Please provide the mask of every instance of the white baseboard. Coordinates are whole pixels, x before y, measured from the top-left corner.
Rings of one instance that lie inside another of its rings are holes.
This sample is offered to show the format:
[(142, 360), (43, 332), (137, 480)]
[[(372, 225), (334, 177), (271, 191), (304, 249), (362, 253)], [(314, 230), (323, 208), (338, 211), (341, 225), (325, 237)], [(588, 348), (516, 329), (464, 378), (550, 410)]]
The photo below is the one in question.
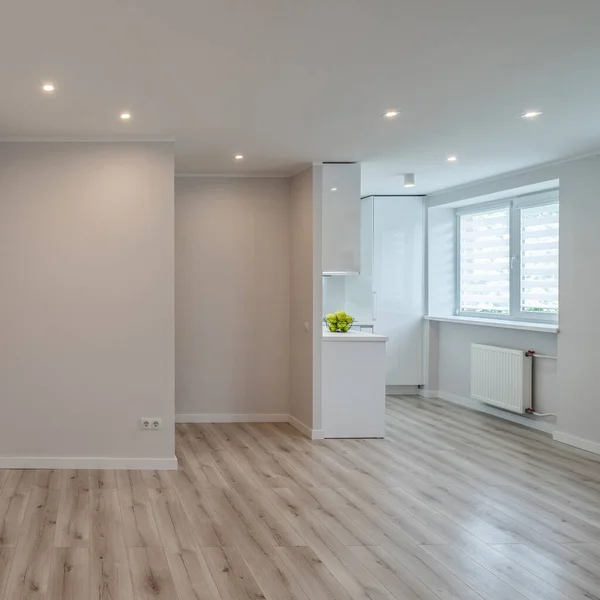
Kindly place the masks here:
[(0, 457), (0, 469), (86, 469), (115, 470), (178, 470), (178, 458), (141, 458), (75, 457)]
[(588, 451), (596, 454), (600, 454), (600, 443), (595, 442), (574, 436), (573, 435), (558, 431), (554, 431), (553, 438), (556, 441)]
[(278, 422), (288, 422), (288, 414), (231, 414), (227, 413), (221, 414), (198, 413), (194, 414), (175, 414), (175, 423), (235, 423)]
[(294, 417), (289, 414), (288, 419), (289, 424), (291, 425), (299, 431), (304, 435), (310, 439), (312, 439), (312, 429)]
[(439, 397), (440, 392), (436, 390), (417, 389), (417, 395), (421, 396), (422, 397), (431, 399), (432, 398), (439, 398), (440, 396)]
[(534, 417), (524, 416), (499, 409), (469, 398), (462, 397), (448, 392), (439, 391), (437, 397), (443, 400), (469, 408), (476, 411), (485, 413), (535, 429), (548, 433), (553, 433), (555, 429), (555, 423), (539, 420)]
[(324, 439), (324, 434), (323, 430), (318, 430), (312, 429), (294, 417), (289, 414), (288, 419), (289, 424), (295, 428), (308, 438), (313, 440), (317, 440)]
[(386, 395), (416, 395), (418, 391), (418, 386), (414, 385), (386, 385)]

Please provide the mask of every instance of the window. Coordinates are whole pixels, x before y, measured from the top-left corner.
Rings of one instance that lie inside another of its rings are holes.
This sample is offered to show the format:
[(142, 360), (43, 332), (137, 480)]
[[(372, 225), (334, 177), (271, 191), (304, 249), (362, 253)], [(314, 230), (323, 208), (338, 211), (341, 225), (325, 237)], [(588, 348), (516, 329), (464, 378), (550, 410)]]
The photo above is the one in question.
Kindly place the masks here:
[(520, 311), (527, 313), (532, 313), (536, 312), (556, 315), (558, 311), (558, 264), (559, 242), (559, 204), (555, 203), (524, 208), (519, 209), (520, 257), (519, 265), (520, 295)]
[(459, 312), (478, 312), (498, 314), (510, 314), (510, 210), (508, 206), (459, 216), (460, 230), (460, 303)]
[(457, 210), (458, 248), (458, 299), (457, 314), (529, 320), (558, 320), (559, 205), (558, 200), (558, 190), (493, 203), (489, 203)]

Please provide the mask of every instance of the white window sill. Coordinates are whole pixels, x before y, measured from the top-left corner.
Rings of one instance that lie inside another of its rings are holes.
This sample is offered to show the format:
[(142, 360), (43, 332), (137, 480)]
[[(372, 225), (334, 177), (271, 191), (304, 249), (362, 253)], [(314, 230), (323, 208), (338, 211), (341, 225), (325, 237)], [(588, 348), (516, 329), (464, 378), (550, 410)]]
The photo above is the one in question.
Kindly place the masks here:
[(454, 316), (439, 317), (433, 316), (425, 316), (426, 320), (442, 322), (459, 323), (469, 325), (486, 326), (490, 327), (503, 328), (550, 333), (555, 334), (559, 332), (558, 324), (554, 323), (515, 321), (500, 319), (470, 317)]

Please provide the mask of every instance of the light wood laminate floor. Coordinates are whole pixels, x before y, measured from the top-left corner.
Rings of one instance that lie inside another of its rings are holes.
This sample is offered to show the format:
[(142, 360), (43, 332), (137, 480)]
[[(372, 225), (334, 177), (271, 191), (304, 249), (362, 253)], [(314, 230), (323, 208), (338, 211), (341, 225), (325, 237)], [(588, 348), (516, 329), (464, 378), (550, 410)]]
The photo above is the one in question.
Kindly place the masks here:
[(600, 598), (600, 463), (598, 457), (553, 442), (549, 437), (513, 424), (437, 401), (407, 397), (388, 400), (388, 435), (387, 440), (310, 442), (287, 424), (178, 425), (177, 431), (178, 472), (126, 471), (0, 471), (0, 599), (5, 600), (368, 600), (453, 600), (555, 600)]

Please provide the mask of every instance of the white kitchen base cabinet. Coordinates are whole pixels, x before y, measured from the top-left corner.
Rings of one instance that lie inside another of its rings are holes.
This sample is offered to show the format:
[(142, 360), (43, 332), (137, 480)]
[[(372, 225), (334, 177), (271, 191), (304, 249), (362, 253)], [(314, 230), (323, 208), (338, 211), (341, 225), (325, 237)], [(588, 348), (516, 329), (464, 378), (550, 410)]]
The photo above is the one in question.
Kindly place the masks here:
[(322, 354), (322, 427), (325, 438), (385, 438), (385, 371), (386, 337), (365, 333), (331, 334), (327, 332), (323, 335)]

